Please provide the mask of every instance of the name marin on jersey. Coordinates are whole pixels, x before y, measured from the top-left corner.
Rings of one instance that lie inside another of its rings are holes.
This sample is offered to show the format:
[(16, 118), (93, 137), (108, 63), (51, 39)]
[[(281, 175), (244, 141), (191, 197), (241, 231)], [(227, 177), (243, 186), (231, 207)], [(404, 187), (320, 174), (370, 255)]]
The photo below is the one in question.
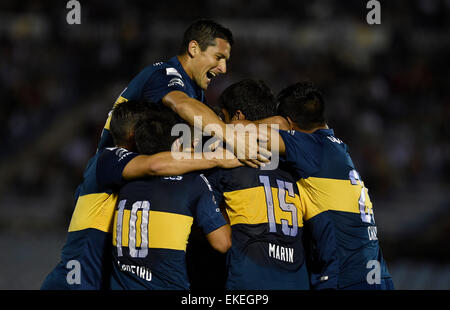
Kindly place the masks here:
[(268, 253), (269, 257), (279, 260), (291, 263), (295, 262), (294, 261), (294, 250), (293, 248), (285, 247), (270, 243), (268, 243)]

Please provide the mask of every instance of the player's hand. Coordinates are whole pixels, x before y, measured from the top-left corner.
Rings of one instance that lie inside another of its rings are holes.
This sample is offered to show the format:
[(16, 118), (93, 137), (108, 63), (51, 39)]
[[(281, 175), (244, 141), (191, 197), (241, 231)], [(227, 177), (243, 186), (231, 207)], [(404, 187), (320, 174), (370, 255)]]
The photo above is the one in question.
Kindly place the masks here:
[(267, 142), (268, 140), (267, 135), (267, 131), (260, 131), (252, 132), (247, 130), (243, 132), (236, 132), (234, 148), (234, 152), (239, 160), (244, 164), (254, 168), (258, 168), (261, 166), (263, 166), (270, 161), (271, 152), (267, 148)]
[(217, 152), (221, 152), (221, 154), (222, 154), (220, 159), (217, 159), (217, 163), (218, 167), (227, 169), (234, 168), (242, 166), (244, 166), (244, 164), (239, 161), (234, 154), (225, 148), (219, 147), (214, 151)]

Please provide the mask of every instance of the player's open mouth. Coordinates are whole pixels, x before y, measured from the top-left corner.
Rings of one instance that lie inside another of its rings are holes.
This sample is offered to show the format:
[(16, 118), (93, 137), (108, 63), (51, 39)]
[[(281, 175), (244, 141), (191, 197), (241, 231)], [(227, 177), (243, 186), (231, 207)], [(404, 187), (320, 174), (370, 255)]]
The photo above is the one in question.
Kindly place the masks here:
[(215, 79), (216, 75), (214, 72), (208, 71), (206, 75), (210, 82), (214, 77)]

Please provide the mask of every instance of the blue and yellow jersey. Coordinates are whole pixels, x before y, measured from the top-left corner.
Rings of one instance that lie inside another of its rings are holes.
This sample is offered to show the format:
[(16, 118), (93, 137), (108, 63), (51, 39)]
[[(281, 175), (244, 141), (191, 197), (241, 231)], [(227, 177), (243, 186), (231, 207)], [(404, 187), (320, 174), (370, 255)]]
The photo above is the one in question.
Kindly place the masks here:
[(119, 193), (119, 202), (114, 217), (113, 244), (113, 270), (111, 280), (111, 289), (188, 290), (190, 286), (187, 271), (185, 254), (191, 227), (194, 222), (206, 235), (227, 223), (216, 203), (203, 174), (189, 173), (181, 176), (165, 177), (154, 177), (130, 182), (123, 186)]
[(339, 262), (339, 272), (338, 287), (341, 288), (358, 283), (366, 282), (368, 274), (372, 269), (374, 265), (379, 266), (380, 277), (389, 279), (390, 275), (380, 249), (376, 234), (376, 229), (372, 204), (367, 190), (350, 157), (346, 144), (335, 137), (333, 129), (322, 129), (310, 134), (294, 131), (279, 131), (286, 147), (286, 159), (288, 164), (293, 167), (297, 174), (300, 197), (305, 206), (306, 218), (311, 218), (321, 213), (328, 212), (333, 222), (335, 229), (337, 254)]
[[(69, 226), (67, 238), (61, 254), (61, 260), (52, 272), (48, 275), (41, 288), (54, 290), (73, 289), (104, 289), (109, 276), (108, 269), (110, 258), (112, 223), (117, 197), (109, 186), (102, 185), (97, 182), (97, 162), (104, 157), (103, 152), (97, 152), (90, 161), (84, 173), (84, 179), (77, 189), (77, 196), (75, 208)], [(127, 163), (138, 154), (129, 152), (123, 149), (110, 149), (109, 166), (115, 168), (115, 174), (110, 173), (111, 183), (121, 184), (122, 180), (122, 172)], [(71, 275), (77, 280), (70, 280)], [(77, 266), (78, 270), (73, 269), (72, 266)], [(79, 273), (76, 278), (75, 272)]]
[[(96, 153), (89, 161), (84, 173), (82, 182), (78, 187), (75, 194), (75, 206), (68, 231), (67, 239), (61, 254), (61, 261), (46, 279), (41, 288), (46, 289), (99, 289), (104, 286), (101, 280), (105, 273), (103, 262), (104, 252), (111, 253), (105, 248), (111, 244), (112, 218), (117, 198), (113, 193), (111, 189), (99, 186), (97, 182), (96, 169), (98, 158), (105, 148), (114, 146), (113, 140), (109, 128), (111, 113), (109, 113), (98, 144)], [(160, 104), (163, 97), (172, 91), (183, 91), (189, 96), (203, 102), (205, 100), (203, 90), (192, 81), (182, 67), (176, 56), (167, 61), (156, 63), (145, 68), (132, 80), (116, 101), (115, 104), (130, 100), (146, 100)], [(66, 277), (71, 270), (69, 262), (79, 262), (82, 274), (81, 283), (72, 280), (68, 285)], [(115, 175), (122, 174), (119, 170)]]
[[(115, 104), (130, 100), (140, 100), (153, 102), (158, 105), (162, 105), (162, 98), (172, 91), (180, 91), (185, 93), (190, 97), (205, 103), (205, 95), (203, 89), (198, 86), (187, 74), (176, 56), (174, 56), (166, 62), (158, 62), (146, 67), (130, 82), (117, 99)], [(105, 127), (109, 129), (109, 117)]]
[(290, 174), (280, 169), (272, 170), (263, 170), (247, 167), (241, 167), (232, 169), (217, 169), (206, 176), (215, 191), (216, 200), (225, 204), (232, 231), (232, 246), (227, 255), (227, 289), (269, 289), (274, 290), (309, 289), (309, 281), (304, 260), (304, 249), (302, 244), (303, 224), (303, 215), (304, 211), (299, 198), (299, 193), (294, 180)]

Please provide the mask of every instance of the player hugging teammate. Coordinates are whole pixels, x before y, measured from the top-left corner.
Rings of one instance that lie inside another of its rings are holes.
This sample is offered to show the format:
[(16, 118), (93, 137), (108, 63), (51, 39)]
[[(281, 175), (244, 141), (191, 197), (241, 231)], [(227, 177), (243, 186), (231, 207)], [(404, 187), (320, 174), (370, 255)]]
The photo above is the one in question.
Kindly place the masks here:
[[(208, 274), (218, 274), (224, 271), (224, 278), (216, 277), (217, 287), (229, 290), (388, 289), (394, 288), (378, 243), (372, 204), (368, 192), (349, 155), (347, 147), (326, 124), (325, 103), (320, 92), (311, 83), (298, 83), (287, 87), (276, 98), (263, 81), (247, 79), (231, 85), (223, 92), (217, 105), (210, 107), (206, 105), (204, 92), (215, 77), (226, 73), (233, 43), (232, 31), (211, 20), (200, 20), (193, 23), (184, 34), (178, 55), (146, 67), (132, 80), (118, 98), (107, 120), (96, 152), (87, 165), (83, 181), (76, 190), (76, 202), (60, 262), (44, 281), (41, 289), (128, 289), (187, 290)], [(198, 260), (185, 257), (196, 247), (188, 247), (188, 242), (195, 243), (195, 227), (211, 247), (200, 251), (217, 250), (219, 259), (202, 266)], [(181, 123), (201, 131), (216, 142), (205, 147), (194, 135), (190, 140), (173, 135), (173, 127)], [(271, 157), (280, 159), (268, 169)], [(246, 128), (258, 128), (256, 134), (247, 132)], [(267, 128), (264, 137), (260, 128)]]

